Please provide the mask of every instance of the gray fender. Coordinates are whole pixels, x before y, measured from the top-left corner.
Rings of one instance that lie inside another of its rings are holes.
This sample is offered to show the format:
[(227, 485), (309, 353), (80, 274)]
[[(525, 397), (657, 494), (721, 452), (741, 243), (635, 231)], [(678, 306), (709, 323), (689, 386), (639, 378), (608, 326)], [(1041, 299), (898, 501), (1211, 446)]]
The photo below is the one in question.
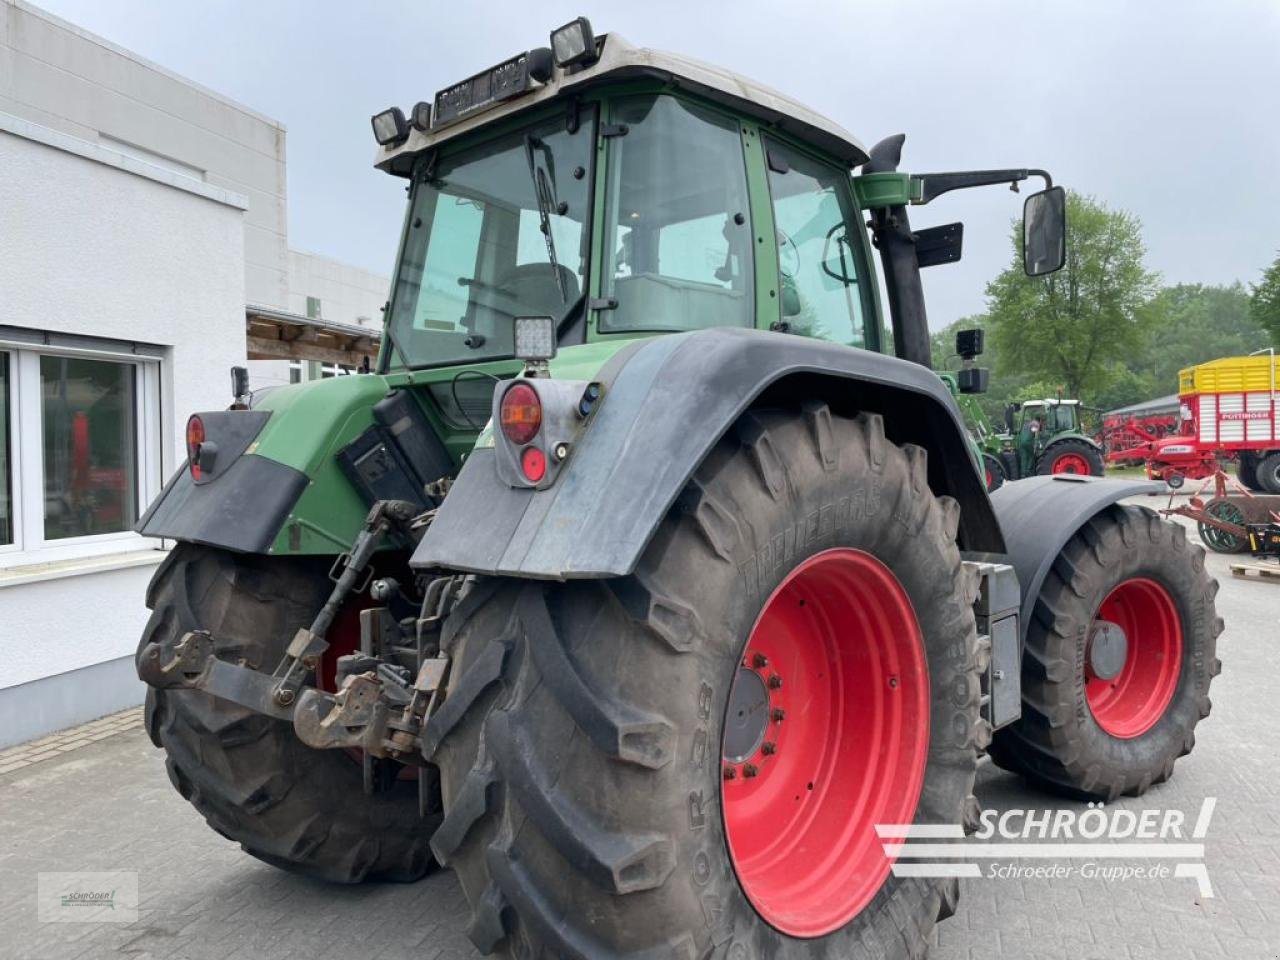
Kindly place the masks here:
[(936, 493), (954, 496), (961, 506), (960, 544), (966, 550), (999, 554), (1004, 546), (985, 488), (969, 450), (959, 408), (941, 380), (927, 368), (891, 357), (797, 336), (730, 327), (650, 338), (618, 353), (600, 373), (605, 397), (554, 484), (545, 490), (512, 489), (498, 479), (492, 447), (473, 450), (412, 558), (413, 566), (522, 577), (559, 579), (619, 576), (631, 573), (659, 523), (713, 445), (752, 403), (794, 405), (809, 399), (822, 399), (836, 412), (872, 411), (884, 415), (886, 436), (895, 443), (915, 443), (929, 451), (929, 484)]
[(1071, 537), (1096, 514), (1126, 497), (1163, 490), (1163, 484), (1151, 481), (1136, 481), (1072, 475), (1034, 476), (1006, 483), (990, 497), (1007, 546), (1008, 562), (1015, 568), (1021, 591), (1021, 629), (1024, 637), (1033, 612), (1035, 601), (1052, 564)]

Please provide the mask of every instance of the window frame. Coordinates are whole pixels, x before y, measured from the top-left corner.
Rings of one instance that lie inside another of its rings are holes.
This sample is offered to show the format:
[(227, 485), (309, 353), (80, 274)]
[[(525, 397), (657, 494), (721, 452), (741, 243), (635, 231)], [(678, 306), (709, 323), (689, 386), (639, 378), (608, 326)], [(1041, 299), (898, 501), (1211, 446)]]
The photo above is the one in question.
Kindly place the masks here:
[(127, 349), (96, 346), (47, 346), (22, 340), (0, 339), (0, 352), (9, 356), (9, 390), (8, 399), (13, 544), (0, 544), (0, 569), (88, 558), (155, 547), (152, 542), (133, 531), (132, 525), (121, 531), (53, 539), (45, 538), (44, 434), (41, 395), (40, 359), (44, 356), (92, 359), (132, 366), (134, 375), (135, 483), (134, 496), (139, 517), (161, 490), (163, 474), (161, 391), (161, 358), (142, 355)]

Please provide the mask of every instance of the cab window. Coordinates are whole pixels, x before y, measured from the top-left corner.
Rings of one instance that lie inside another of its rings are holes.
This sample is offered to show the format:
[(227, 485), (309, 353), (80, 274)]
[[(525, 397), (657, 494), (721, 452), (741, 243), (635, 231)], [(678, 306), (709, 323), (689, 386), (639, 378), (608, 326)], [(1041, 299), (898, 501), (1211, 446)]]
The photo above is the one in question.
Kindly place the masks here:
[(864, 262), (857, 244), (860, 222), (847, 187), (849, 173), (818, 162), (779, 142), (766, 141), (769, 182), (777, 234), (780, 293), (780, 319), (794, 333), (852, 346), (878, 350), (880, 333), (875, 328), (874, 312), (866, 308), (867, 287)]
[(627, 129), (624, 135), (609, 137), (602, 291), (616, 306), (598, 313), (601, 331), (683, 331), (718, 326), (754, 326), (752, 247), (745, 165), (739, 124), (716, 113), (665, 94), (622, 99), (614, 104), (610, 121)]

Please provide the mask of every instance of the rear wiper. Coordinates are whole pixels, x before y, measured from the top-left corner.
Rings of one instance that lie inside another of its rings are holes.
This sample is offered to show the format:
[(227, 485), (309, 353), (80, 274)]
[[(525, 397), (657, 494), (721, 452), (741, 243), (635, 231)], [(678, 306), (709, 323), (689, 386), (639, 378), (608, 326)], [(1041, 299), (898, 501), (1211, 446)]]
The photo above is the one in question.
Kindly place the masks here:
[[(567, 291), (556, 253), (551, 227), (551, 212), (564, 213), (557, 204), (554, 180), (554, 159), (550, 148), (544, 141), (530, 134), (525, 135), (525, 149), (539, 214), (540, 227), (545, 239), (549, 261), (555, 275), (557, 286), (563, 303), (567, 301)], [(540, 149), (544, 156), (544, 167), (538, 167), (534, 153)]]

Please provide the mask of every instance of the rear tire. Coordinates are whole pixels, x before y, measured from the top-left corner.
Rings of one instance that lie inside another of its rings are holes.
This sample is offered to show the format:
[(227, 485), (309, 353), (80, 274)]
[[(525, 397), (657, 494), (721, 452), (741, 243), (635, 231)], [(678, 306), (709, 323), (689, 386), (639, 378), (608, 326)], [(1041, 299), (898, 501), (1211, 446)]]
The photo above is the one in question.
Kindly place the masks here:
[(1270, 453), (1259, 462), (1256, 468), (1256, 477), (1259, 485), (1267, 494), (1280, 495), (1280, 450)]
[[(972, 615), (973, 592), (954, 541), (960, 514), (955, 501), (931, 495), (923, 449), (890, 445), (878, 415), (846, 419), (814, 404), (801, 415), (752, 411), (710, 454), (655, 535), (632, 576), (605, 582), (485, 581), (452, 614), (442, 639), (454, 658), (447, 698), (428, 726), (424, 743), (440, 769), (446, 816), (432, 843), (438, 858), (456, 870), (473, 911), (469, 935), (482, 952), (522, 958), (705, 957), (921, 957), (934, 922), (954, 911), (956, 881), (886, 876), (857, 914), (809, 937), (784, 934), (752, 907), (728, 848), (722, 802), (722, 740), (729, 698), (757, 617), (781, 581), (814, 557), (853, 547), (892, 572), (918, 618), (929, 679), (924, 695), (931, 721), (920, 747), (924, 782), (911, 821), (959, 824), (970, 804), (977, 752), (990, 737), (979, 712), (981, 652)], [(786, 724), (801, 721), (786, 711), (774, 754), (760, 761), (762, 783), (787, 753)], [(905, 675), (868, 694), (878, 700), (908, 694), (921, 679)], [(786, 678), (782, 691), (817, 683), (810, 672)], [(881, 852), (871, 826), (863, 840)]]
[[(153, 742), (167, 751), (166, 766), (172, 783), (218, 833), (239, 843), (246, 852), (277, 867), (340, 883), (374, 880), (413, 881), (434, 865), (426, 839), (440, 817), (424, 821), (418, 815), (417, 780), (394, 780), (386, 791), (365, 795), (361, 764), (344, 751), (310, 749), (296, 737), (291, 725), (195, 690), (147, 690), (144, 722)], [(272, 671), (296, 629), (309, 623), (331, 587), (323, 566), (230, 553), (190, 544), (178, 544), (157, 571), (148, 590), (147, 603), (153, 611), (138, 648), (201, 628), (212, 633), (219, 657), (260, 670)]]
[(1086, 441), (1079, 439), (1066, 439), (1053, 442), (1042, 454), (1036, 464), (1036, 474), (1041, 475), (1060, 473), (1072, 473), (1080, 475), (1102, 476), (1104, 472), (1104, 465), (1100, 454), (1096, 448)]
[(1237, 478), (1245, 488), (1255, 492), (1265, 492), (1259, 482), (1258, 475), (1258, 469), (1259, 461), (1257, 456), (1247, 451), (1242, 451), (1237, 462)]
[(984, 477), (988, 493), (993, 492), (1001, 487), (1007, 479), (1004, 466), (999, 458), (989, 453), (983, 453), (982, 457), (984, 469)]
[[(1069, 796), (1113, 800), (1122, 795), (1139, 795), (1171, 775), (1176, 760), (1193, 749), (1195, 725), (1210, 714), (1209, 685), (1222, 667), (1216, 656), (1216, 639), (1223, 628), (1213, 602), (1219, 585), (1205, 571), (1203, 550), (1188, 543), (1183, 527), (1163, 520), (1150, 509), (1115, 506), (1092, 519), (1064, 546), (1042, 586), (1027, 633), (1022, 665), (1022, 718), (996, 733), (989, 752), (994, 762), (1041, 787)], [(1096, 618), (1120, 624), (1129, 639), (1123, 668), (1110, 682), (1094, 676), (1092, 649), (1089, 645)]]

